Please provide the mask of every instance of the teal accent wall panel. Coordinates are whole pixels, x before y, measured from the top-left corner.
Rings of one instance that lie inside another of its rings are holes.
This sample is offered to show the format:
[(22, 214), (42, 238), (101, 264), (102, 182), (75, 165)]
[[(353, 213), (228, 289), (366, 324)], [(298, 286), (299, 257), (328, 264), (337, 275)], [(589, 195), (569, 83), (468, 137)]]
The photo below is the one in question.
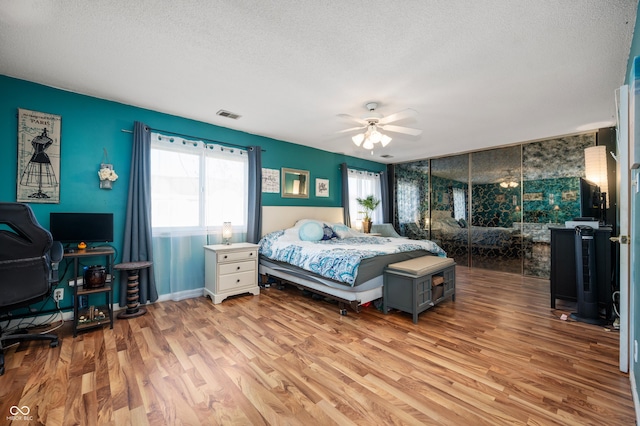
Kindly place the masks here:
[[(49, 212), (114, 212), (114, 247), (121, 253), (129, 180), (132, 134), (120, 130), (132, 130), (134, 121), (141, 121), (153, 128), (244, 146), (259, 145), (263, 149), (262, 158), (263, 168), (279, 169), (285, 167), (310, 171), (310, 197), (306, 199), (281, 198), (280, 194), (263, 193), (263, 205), (341, 206), (340, 164), (346, 162), (349, 166), (378, 172), (387, 169), (385, 164), (359, 159), (247, 133), (146, 109), (78, 94), (0, 75), (0, 197), (0, 201), (13, 203), (16, 199), (17, 147), (17, 113), (20, 108), (60, 115), (62, 119), (61, 132), (60, 204), (31, 204), (39, 223), (49, 228)], [(111, 190), (100, 190), (97, 172), (103, 159), (103, 150), (107, 151), (109, 160), (119, 177)], [(329, 197), (315, 197), (315, 178), (329, 179)], [(119, 300), (117, 288), (113, 300)], [(346, 137), (344, 143), (351, 143)]]

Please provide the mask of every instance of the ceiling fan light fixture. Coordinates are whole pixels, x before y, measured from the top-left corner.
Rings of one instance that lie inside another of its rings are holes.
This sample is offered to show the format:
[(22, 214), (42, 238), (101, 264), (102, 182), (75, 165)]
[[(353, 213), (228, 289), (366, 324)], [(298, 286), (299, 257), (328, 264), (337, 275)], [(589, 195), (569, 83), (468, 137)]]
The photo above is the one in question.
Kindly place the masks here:
[(343, 133), (363, 129), (362, 132), (352, 137), (353, 143), (357, 146), (369, 150), (374, 150), (375, 144), (380, 143), (382, 147), (386, 147), (392, 140), (392, 138), (380, 132), (380, 130), (408, 134), (408, 135), (417, 136), (421, 134), (421, 130), (390, 124), (408, 117), (414, 117), (417, 112), (411, 109), (406, 109), (390, 115), (383, 115), (377, 112), (378, 102), (368, 102), (365, 106), (368, 112), (360, 118), (356, 118), (347, 114), (339, 114), (339, 116), (351, 119), (359, 124), (360, 126), (339, 131), (338, 133)]
[(380, 142), (382, 137), (382, 134), (375, 129), (374, 129), (369, 137), (369, 138), (374, 144)]
[(369, 150), (374, 148), (374, 145), (370, 138), (367, 138), (362, 146), (365, 149)]

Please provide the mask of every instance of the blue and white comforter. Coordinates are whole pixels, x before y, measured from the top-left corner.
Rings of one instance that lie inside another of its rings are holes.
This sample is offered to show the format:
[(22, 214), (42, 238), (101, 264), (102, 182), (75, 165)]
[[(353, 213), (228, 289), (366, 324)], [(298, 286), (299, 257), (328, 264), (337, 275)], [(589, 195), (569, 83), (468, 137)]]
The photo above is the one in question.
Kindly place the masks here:
[(401, 238), (358, 236), (318, 241), (303, 241), (293, 237), (281, 230), (266, 235), (260, 241), (259, 253), (268, 258), (279, 261), (285, 262), (328, 278), (353, 286), (357, 277), (358, 267), (363, 259), (370, 258), (376, 256), (418, 250), (426, 250), (441, 257), (446, 257), (446, 253), (434, 242), (427, 240), (409, 240)]

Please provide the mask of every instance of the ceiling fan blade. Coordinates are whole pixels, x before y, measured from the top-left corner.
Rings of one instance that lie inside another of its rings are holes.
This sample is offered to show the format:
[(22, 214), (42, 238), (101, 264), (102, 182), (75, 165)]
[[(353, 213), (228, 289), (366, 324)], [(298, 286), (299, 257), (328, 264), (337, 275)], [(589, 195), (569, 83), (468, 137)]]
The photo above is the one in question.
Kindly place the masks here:
[(359, 130), (363, 129), (367, 127), (366, 125), (363, 126), (355, 127), (338, 131), (337, 133), (344, 133)]
[(406, 134), (414, 136), (419, 136), (422, 132), (422, 130), (418, 129), (411, 128), (394, 125), (386, 125), (382, 126), (377, 126), (387, 131)]
[(355, 117), (348, 114), (339, 114), (336, 116), (355, 122), (364, 126), (368, 125), (368, 122), (360, 118)]
[(411, 117), (415, 117), (417, 115), (417, 111), (409, 108), (384, 117), (379, 120), (379, 124), (383, 124), (382, 125), (396, 121)]

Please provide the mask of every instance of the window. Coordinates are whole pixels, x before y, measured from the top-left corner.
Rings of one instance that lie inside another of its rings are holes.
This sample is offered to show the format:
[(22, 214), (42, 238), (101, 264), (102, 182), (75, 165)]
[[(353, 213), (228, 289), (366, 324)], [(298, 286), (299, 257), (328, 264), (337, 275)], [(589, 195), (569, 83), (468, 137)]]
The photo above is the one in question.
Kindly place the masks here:
[(397, 187), (398, 221), (402, 224), (412, 222), (418, 223), (420, 212), (420, 195), (418, 186), (416, 182), (408, 180), (398, 180)]
[(152, 133), (151, 158), (151, 187), (152, 225), (154, 232), (176, 232), (186, 234), (220, 233), (223, 221), (231, 222), (235, 231), (245, 233), (247, 228), (248, 180), (248, 159), (246, 151), (235, 148), (231, 148)]
[[(356, 198), (365, 198), (370, 195), (372, 195), (379, 200), (381, 200), (381, 191), (380, 174), (371, 172), (349, 169), (348, 170), (349, 208), (351, 222), (352, 226), (356, 227), (356, 221), (361, 220), (364, 215), (360, 213), (363, 209), (357, 202)], [(379, 224), (383, 222), (382, 207), (380, 203), (371, 216), (372, 222)]]
[(465, 219), (466, 217), (466, 209), (465, 190), (461, 188), (453, 188), (454, 217), (456, 220)]

